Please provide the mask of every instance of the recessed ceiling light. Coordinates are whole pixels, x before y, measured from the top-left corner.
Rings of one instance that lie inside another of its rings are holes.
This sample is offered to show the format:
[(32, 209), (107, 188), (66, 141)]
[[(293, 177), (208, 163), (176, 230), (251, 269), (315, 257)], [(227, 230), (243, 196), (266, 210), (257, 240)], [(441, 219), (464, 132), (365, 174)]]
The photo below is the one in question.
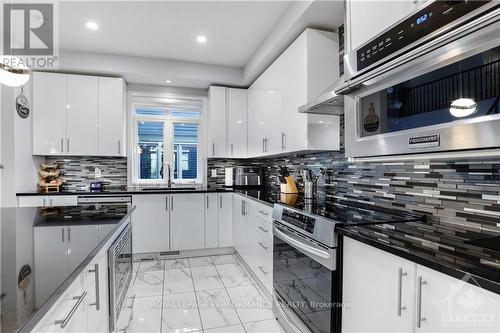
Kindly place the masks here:
[(98, 30), (99, 26), (96, 22), (92, 21), (87, 21), (85, 25), (86, 25), (87, 29), (95, 31), (96, 30)]
[(165, 83), (170, 84), (171, 82), (171, 80), (165, 80)]
[(203, 44), (207, 42), (207, 40), (206, 36), (201, 35), (196, 38), (196, 39), (198, 43)]

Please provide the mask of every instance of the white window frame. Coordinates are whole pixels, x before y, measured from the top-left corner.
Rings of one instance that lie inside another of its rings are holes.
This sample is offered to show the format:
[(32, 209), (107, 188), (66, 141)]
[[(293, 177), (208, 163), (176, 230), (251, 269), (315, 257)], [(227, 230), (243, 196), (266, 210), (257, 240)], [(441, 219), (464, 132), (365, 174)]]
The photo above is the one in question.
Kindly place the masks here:
[[(192, 118), (172, 117), (168, 111), (168, 107), (165, 104), (165, 98), (156, 98), (152, 97), (151, 101), (145, 102), (142, 97), (140, 102), (135, 102), (131, 94), (131, 111), (130, 124), (129, 128), (133, 138), (129, 150), (131, 158), (129, 158), (129, 166), (133, 169), (129, 172), (130, 182), (133, 186), (156, 185), (167, 185), (167, 181), (166, 177), (159, 179), (139, 179), (139, 160), (137, 152), (137, 148), (139, 143), (138, 130), (138, 125), (140, 121), (156, 122), (155, 121), (164, 123), (163, 131), (164, 161), (170, 164), (171, 168), (172, 183), (181, 185), (184, 184), (202, 184), (204, 179), (203, 174), (204, 170), (203, 165), (205, 158), (201, 143), (204, 142), (202, 135), (204, 135), (203, 126), (203, 119), (205, 101), (201, 98), (194, 99), (190, 97), (190, 100), (194, 100), (201, 101), (203, 106), (200, 109), (200, 116), (196, 121)], [(198, 124), (197, 153), (197, 179), (173, 179), (173, 171), (174, 167), (173, 162), (174, 158), (173, 123)], [(165, 110), (165, 116), (149, 115), (136, 115), (136, 109), (148, 109)], [(178, 98), (187, 99), (182, 97), (176, 97)]]

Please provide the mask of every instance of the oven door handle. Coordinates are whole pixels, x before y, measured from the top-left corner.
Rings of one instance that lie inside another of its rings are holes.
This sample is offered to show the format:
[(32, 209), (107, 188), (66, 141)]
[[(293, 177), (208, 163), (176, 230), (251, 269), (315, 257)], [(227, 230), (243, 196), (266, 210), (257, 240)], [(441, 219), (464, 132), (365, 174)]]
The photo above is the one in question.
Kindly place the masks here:
[(328, 252), (315, 247), (304, 243), (291, 235), (288, 235), (277, 227), (273, 225), (274, 234), (281, 239), (290, 245), (308, 253), (323, 258), (328, 259), (332, 256)]

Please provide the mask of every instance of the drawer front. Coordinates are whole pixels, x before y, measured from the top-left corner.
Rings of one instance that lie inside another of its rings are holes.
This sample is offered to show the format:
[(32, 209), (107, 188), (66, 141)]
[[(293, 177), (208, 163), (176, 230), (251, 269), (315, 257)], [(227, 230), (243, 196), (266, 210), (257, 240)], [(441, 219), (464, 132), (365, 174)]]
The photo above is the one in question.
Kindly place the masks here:
[(256, 216), (265, 221), (272, 223), (272, 212), (273, 208), (265, 205), (259, 204), (257, 203), (255, 206), (255, 212)]
[(21, 207), (44, 207), (47, 203), (48, 202), (46, 196), (45, 196), (39, 195), (41, 196), (19, 196), (18, 199), (18, 206)]
[(48, 205), (53, 206), (76, 206), (77, 204), (77, 196), (67, 195), (63, 195), (65, 196), (50, 196), (48, 199)]
[(256, 230), (255, 231), (258, 238), (263, 237), (263, 238), (268, 239), (272, 241), (272, 224), (267, 221), (265, 221), (261, 219), (256, 219), (255, 222), (255, 226)]
[[(45, 316), (41, 320), (34, 329), (33, 332), (82, 332), (87, 330), (87, 295), (85, 294), (86, 290), (86, 274), (82, 273), (72, 284), (53, 306)], [(65, 327), (61, 327), (65, 319), (66, 323)], [(73, 308), (75, 311), (71, 315)]]

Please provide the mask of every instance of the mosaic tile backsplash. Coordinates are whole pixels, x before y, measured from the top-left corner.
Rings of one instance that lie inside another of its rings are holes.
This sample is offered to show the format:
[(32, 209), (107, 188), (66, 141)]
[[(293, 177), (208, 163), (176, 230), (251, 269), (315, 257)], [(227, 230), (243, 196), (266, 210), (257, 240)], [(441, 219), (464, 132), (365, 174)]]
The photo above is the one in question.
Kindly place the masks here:
[(103, 182), (104, 190), (110, 190), (122, 188), (127, 186), (127, 159), (119, 157), (66, 157), (46, 156), (45, 160), (47, 164), (57, 163), (61, 172), (60, 178), (64, 181), (62, 188), (63, 191), (79, 191), (88, 190), (88, 186), (90, 182), (95, 181), (95, 168), (101, 169), (101, 176), (97, 181)]
[[(371, 203), (391, 208), (403, 209), (426, 214), (431, 221), (441, 223), (452, 223), (466, 229), (487, 233), (500, 233), (500, 158), (481, 161), (468, 161), (424, 160), (387, 163), (350, 163), (344, 156), (343, 149), (339, 152), (325, 152), (309, 154), (301, 154), (245, 160), (234, 160), (212, 159), (208, 160), (209, 185), (224, 185), (224, 168), (237, 165), (263, 164), (264, 168), (264, 185), (268, 191), (279, 191), (278, 171), (281, 166), (286, 165), (298, 183), (299, 192), (303, 187), (300, 172), (306, 168), (311, 169), (317, 175), (322, 167), (326, 170), (326, 176), (319, 179), (317, 192), (330, 200), (339, 197)], [(217, 177), (210, 177), (211, 169), (217, 169)]]

